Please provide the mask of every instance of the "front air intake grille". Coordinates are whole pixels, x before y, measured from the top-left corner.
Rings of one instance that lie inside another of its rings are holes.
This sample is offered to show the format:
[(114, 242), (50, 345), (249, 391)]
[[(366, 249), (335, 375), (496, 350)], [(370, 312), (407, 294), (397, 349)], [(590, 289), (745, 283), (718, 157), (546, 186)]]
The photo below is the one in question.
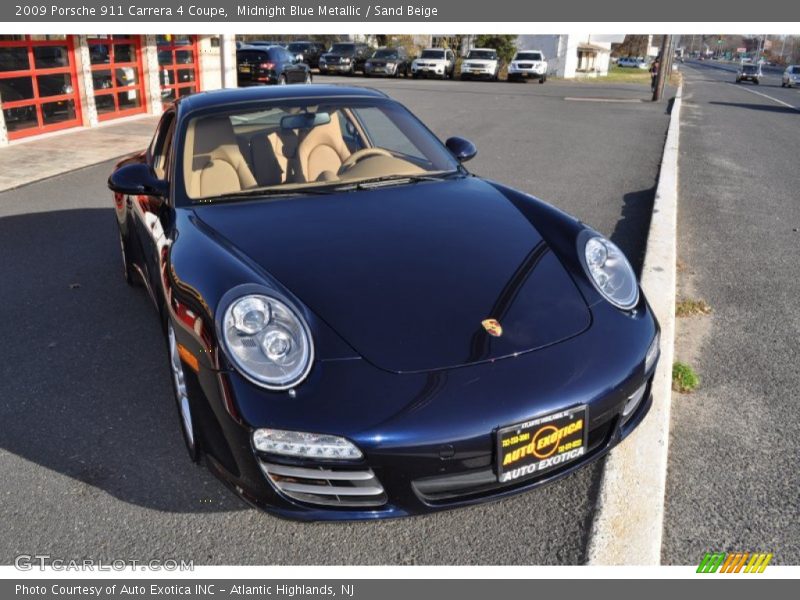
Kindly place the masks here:
[(385, 491), (372, 470), (368, 468), (355, 470), (321, 467), (303, 467), (282, 465), (259, 460), (261, 469), (276, 489), (289, 498), (304, 503), (328, 506), (355, 507), (372, 507), (384, 505), (387, 500)]

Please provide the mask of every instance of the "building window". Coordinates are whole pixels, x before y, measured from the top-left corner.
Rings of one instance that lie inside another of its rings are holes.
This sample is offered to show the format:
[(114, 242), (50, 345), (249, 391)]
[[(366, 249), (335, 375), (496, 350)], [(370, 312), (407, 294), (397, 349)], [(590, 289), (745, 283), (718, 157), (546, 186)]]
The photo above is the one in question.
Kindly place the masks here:
[(143, 82), (143, 71), (141, 57), (141, 45), (138, 37), (112, 36), (98, 36), (88, 40), (94, 97), (98, 117), (100, 121), (143, 112), (146, 110)]
[(199, 79), (197, 43), (196, 36), (172, 35), (158, 35), (157, 40), (159, 71), (159, 79), (162, 101), (173, 101), (177, 98), (197, 92)]
[(73, 39), (66, 36), (40, 36), (4, 35), (0, 38), (0, 100), (9, 137), (13, 140), (30, 135), (81, 125), (80, 104), (75, 66)]

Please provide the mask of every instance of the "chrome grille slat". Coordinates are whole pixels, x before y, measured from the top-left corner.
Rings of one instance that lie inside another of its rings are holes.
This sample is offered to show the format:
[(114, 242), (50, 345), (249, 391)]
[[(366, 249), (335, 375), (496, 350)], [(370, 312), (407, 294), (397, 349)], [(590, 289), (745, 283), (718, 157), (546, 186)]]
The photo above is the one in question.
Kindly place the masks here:
[(337, 471), (321, 468), (312, 468), (296, 467), (267, 463), (262, 463), (266, 471), (271, 474), (300, 478), (336, 480), (366, 480), (373, 479), (374, 475), (371, 470), (359, 471)]
[(291, 499), (310, 504), (347, 507), (373, 507), (385, 504), (387, 499), (384, 489), (372, 470), (364, 467), (355, 469), (316, 467), (305, 467), (279, 464), (268, 462), (259, 457), (259, 463), (262, 471), (270, 482), (278, 491)]
[(375, 496), (383, 493), (383, 488), (379, 486), (377, 487), (371, 486), (355, 487), (329, 486), (302, 484), (287, 482), (281, 482), (279, 485), (283, 492), (293, 492), (309, 494), (345, 496)]

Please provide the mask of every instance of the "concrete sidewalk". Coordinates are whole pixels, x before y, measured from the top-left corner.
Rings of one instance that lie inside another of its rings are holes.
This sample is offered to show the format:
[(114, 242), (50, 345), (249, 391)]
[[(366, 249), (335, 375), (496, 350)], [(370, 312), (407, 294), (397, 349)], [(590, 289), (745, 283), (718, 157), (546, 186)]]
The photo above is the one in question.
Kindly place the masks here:
[(91, 129), (79, 129), (43, 136), (38, 139), (13, 144), (7, 147), (0, 148), (0, 162), (11, 167), (0, 172), (0, 191), (4, 191), (40, 180), (69, 172), (141, 150), (146, 147), (150, 141), (159, 117), (147, 115)]

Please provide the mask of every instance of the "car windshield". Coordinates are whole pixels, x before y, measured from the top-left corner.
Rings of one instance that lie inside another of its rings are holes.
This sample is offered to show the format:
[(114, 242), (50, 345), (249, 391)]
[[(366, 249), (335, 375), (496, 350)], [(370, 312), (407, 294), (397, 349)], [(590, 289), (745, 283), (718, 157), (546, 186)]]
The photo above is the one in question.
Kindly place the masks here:
[(374, 53), (372, 58), (397, 58), (399, 52), (395, 49), (379, 49)]
[(791, 70), (792, 73), (795, 74), (800, 74), (800, 66), (794, 66)]
[(522, 53), (518, 53), (515, 60), (521, 60), (538, 61), (542, 60), (540, 53), (536, 52), (526, 52)]
[(743, 65), (743, 72), (746, 73), (756, 73), (758, 69), (755, 65)]
[(443, 59), (445, 54), (443, 50), (423, 50), (419, 58), (428, 59)]
[(182, 143), (182, 164), (185, 193), (189, 200), (206, 202), (231, 197), (287, 194), (326, 193), (345, 186), (360, 188), (377, 184), (390, 185), (454, 175), (463, 171), (453, 156), (436, 137), (400, 104), (384, 98), (315, 98), (303, 100), (291, 100), (223, 110), (190, 119)]
[(355, 50), (355, 46), (348, 44), (334, 44), (329, 51), (332, 53), (342, 54), (353, 53)]
[(495, 50), (471, 50), (466, 58), (471, 59), (475, 59), (494, 60), (497, 56)]
[(301, 53), (310, 47), (309, 45), (304, 43), (293, 43), (288, 45), (287, 49), (294, 53)]

